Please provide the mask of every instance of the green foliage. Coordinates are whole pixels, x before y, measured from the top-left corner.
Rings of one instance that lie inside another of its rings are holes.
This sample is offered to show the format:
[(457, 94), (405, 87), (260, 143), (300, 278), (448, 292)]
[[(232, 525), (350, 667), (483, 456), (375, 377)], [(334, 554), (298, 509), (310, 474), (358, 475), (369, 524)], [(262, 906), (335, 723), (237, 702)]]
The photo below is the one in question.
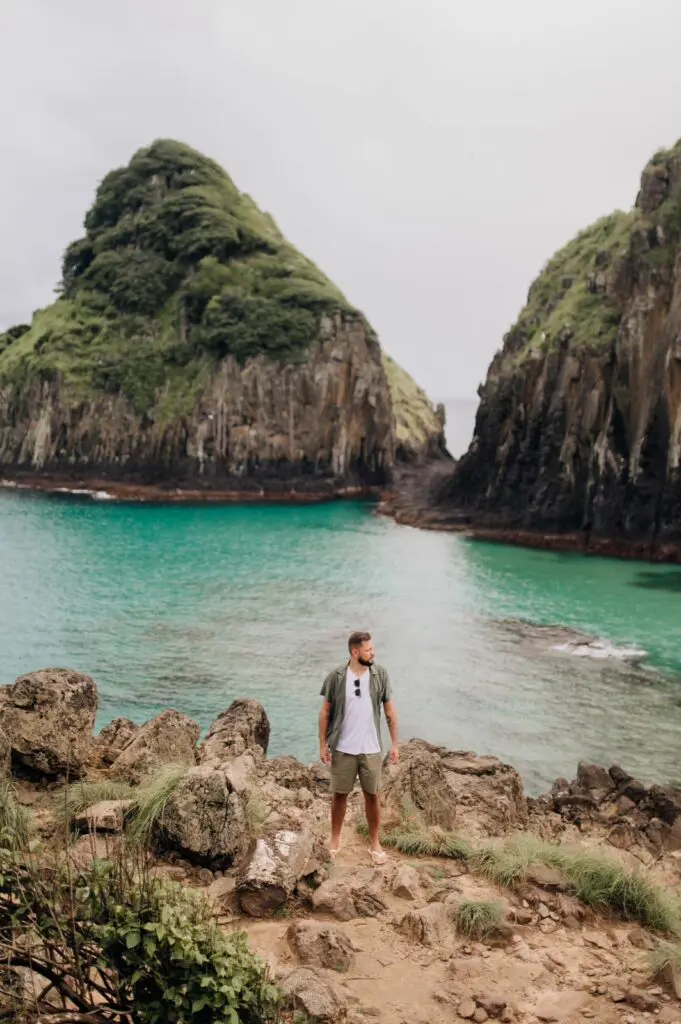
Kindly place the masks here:
[(461, 934), (474, 939), (481, 939), (495, 929), (502, 921), (503, 911), (501, 904), (494, 901), (464, 901), (456, 907), (454, 914), (454, 921), (457, 931)]
[(144, 847), (151, 847), (155, 833), (163, 824), (163, 817), (167, 804), (180, 783), (186, 776), (188, 769), (184, 764), (168, 764), (163, 766), (146, 784), (137, 791), (134, 804), (130, 810), (130, 823), (126, 831), (127, 838), (134, 844)]
[(514, 357), (524, 358), (534, 351), (549, 351), (566, 331), (573, 346), (608, 345), (615, 339), (621, 315), (607, 290), (594, 290), (588, 279), (600, 270), (608, 274), (627, 250), (632, 226), (637, 216), (636, 212), (626, 213), (616, 211), (583, 231), (551, 258), (530, 288), (527, 301), (516, 323), (506, 337)]
[(164, 420), (178, 418), (192, 411), (204, 376), (220, 358), (230, 354), (242, 361), (261, 354), (285, 361), (300, 359), (318, 332), (321, 313), (349, 308), (340, 291), (309, 261), (284, 239), (273, 220), (237, 189), (226, 173), (214, 162), (180, 143), (164, 139), (136, 153), (127, 166), (110, 172), (101, 183), (85, 220), (86, 236), (68, 246), (63, 257), (61, 299), (36, 315), (22, 335), (0, 334), (0, 381), (9, 381), (18, 393), (33, 380), (62, 381), (63, 399), (76, 405), (94, 392), (125, 395), (137, 413)]
[(15, 851), (27, 847), (29, 840), (29, 828), (28, 819), (25, 811), (18, 802), (15, 789), (10, 777), (0, 772), (0, 849)]
[(617, 860), (602, 855), (579, 852), (565, 855), (562, 867), (571, 885), (575, 895), (588, 905), (602, 911), (606, 910), (616, 913), (626, 919), (637, 921), (652, 929), (667, 932), (675, 931), (680, 927), (681, 919), (679, 900), (670, 892), (657, 885), (640, 872), (632, 870)]

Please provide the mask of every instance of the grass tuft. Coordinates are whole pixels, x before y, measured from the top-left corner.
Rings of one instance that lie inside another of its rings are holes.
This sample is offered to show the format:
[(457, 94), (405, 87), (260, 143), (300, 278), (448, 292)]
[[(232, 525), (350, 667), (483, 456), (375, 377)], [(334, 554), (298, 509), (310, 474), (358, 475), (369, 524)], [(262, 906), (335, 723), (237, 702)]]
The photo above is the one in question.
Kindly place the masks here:
[(593, 853), (575, 852), (567, 854), (562, 867), (575, 895), (589, 906), (601, 911), (606, 910), (616, 913), (626, 919), (636, 921), (652, 929), (667, 932), (677, 931), (681, 925), (681, 907), (675, 894), (657, 885), (646, 877), (642, 872), (630, 869), (613, 858)]
[(57, 822), (61, 827), (70, 830), (74, 828), (75, 820), (88, 808), (99, 802), (109, 800), (123, 800), (135, 797), (136, 791), (128, 784), (111, 780), (102, 780), (94, 782), (80, 782), (70, 786), (64, 798), (59, 805), (56, 818)]
[(502, 905), (494, 901), (464, 901), (456, 907), (454, 914), (454, 922), (458, 933), (468, 937), (479, 939), (487, 935), (501, 923), (503, 915)]
[(0, 774), (0, 848), (8, 850), (12, 853), (26, 848), (29, 838), (29, 828), (28, 817), (25, 810), (18, 802), (15, 789), (10, 777)]
[(188, 771), (187, 764), (171, 764), (163, 766), (136, 794), (135, 801), (130, 811), (130, 823), (126, 831), (129, 842), (134, 846), (147, 847), (152, 845), (154, 832), (157, 826), (162, 825), (163, 817), (168, 802)]

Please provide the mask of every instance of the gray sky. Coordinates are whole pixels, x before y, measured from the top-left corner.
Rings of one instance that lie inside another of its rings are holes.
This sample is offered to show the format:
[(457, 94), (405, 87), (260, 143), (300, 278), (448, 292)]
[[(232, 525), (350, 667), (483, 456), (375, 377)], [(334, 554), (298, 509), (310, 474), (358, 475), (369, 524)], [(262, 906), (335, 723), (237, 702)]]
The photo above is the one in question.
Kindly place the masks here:
[(272, 213), (290, 240), (316, 261), (370, 319), (386, 348), (435, 396), (472, 396), (542, 263), (577, 230), (616, 207), (633, 204), (642, 167), (654, 150), (681, 137), (680, 0), (191, 0), (0, 0), (0, 116), (3, 130), (0, 166), (0, 328), (28, 319), (33, 309), (50, 302), (64, 245), (81, 234), (81, 222), (99, 178), (157, 137), (178, 137), (221, 162), (241, 189)]

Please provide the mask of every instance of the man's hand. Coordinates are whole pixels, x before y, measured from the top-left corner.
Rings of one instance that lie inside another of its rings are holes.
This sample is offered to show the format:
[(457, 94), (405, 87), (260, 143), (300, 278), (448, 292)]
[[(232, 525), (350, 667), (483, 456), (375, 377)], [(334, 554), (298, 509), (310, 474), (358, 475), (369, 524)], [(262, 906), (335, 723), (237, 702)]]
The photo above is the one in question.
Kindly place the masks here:
[(399, 757), (399, 753), (398, 744), (393, 744), (390, 750), (389, 757), (389, 764), (394, 765), (398, 763)]
[(327, 743), (323, 743), (320, 747), (320, 758), (321, 762), (329, 766), (331, 762), (331, 753)]

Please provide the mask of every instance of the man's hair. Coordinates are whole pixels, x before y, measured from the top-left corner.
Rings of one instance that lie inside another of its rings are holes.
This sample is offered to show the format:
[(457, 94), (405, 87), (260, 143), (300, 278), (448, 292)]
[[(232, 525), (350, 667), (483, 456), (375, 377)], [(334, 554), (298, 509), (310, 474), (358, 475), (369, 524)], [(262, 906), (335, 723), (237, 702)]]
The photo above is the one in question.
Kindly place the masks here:
[(355, 631), (350, 634), (348, 641), (348, 647), (350, 654), (354, 648), (361, 647), (363, 643), (371, 640), (371, 633), (364, 631)]

